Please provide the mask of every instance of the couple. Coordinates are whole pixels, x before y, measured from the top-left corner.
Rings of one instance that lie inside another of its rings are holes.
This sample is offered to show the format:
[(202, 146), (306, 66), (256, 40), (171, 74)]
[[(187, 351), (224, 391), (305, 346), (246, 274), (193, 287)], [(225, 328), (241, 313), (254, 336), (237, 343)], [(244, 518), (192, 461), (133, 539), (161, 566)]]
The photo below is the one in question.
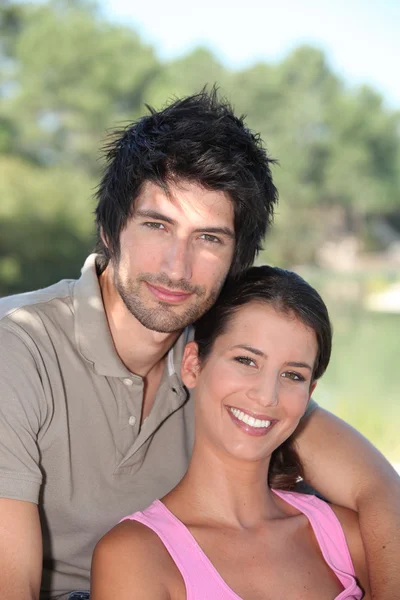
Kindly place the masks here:
[(329, 599), (344, 600), (370, 599), (368, 576), (358, 521), (354, 512), (328, 504), (316, 497), (292, 492), (303, 470), (289, 437), (297, 428), (319, 379), (328, 366), (331, 350), (331, 330), (327, 309), (317, 292), (295, 273), (271, 267), (254, 267), (237, 279), (226, 284), (215, 304), (197, 323), (195, 337), (185, 348), (181, 371), (182, 380), (188, 388), (194, 390), (195, 412), (195, 443), (188, 470), (180, 483), (168, 494), (145, 509), (127, 517), (100, 541), (94, 552), (91, 589), (91, 600), (132, 600), (266, 600), (291, 598), (313, 600)]
[[(179, 488), (164, 504), (186, 524), (212, 559), (225, 557), (221, 544), (231, 553), (269, 543), (264, 527), (298, 529), (300, 553), (292, 542), (283, 547), (261, 549), (268, 560), (281, 551), (304, 559), (307, 571), (313, 551), (319, 579), (325, 567), (304, 518), (288, 505), (288, 496), (271, 495), (263, 486), (270, 453), (295, 426), (310, 396), (311, 376), (304, 367), (289, 367), (277, 379), (278, 359), (264, 344), (277, 342), (268, 329), (259, 341), (244, 337), (232, 345), (251, 345), (231, 360), (236, 369), (226, 377), (211, 377), (219, 346), (234, 329), (236, 309), (223, 334), (211, 323), (212, 334), (217, 336), (192, 374), (196, 361), (195, 346), (189, 344), (183, 363), (186, 388), (180, 377), (184, 349), (192, 334), (190, 324), (200, 319), (215, 302), (226, 278), (237, 278), (251, 266), (271, 221), (277, 197), (270, 170), (271, 163), (261, 142), (215, 93), (203, 93), (175, 102), (159, 112), (152, 111), (109, 142), (106, 167), (98, 192), (97, 216), (98, 236), (97, 253), (88, 257), (79, 280), (64, 280), (44, 289), (0, 300), (0, 592), (1, 600), (65, 600), (79, 590), (89, 591), (91, 558), (97, 541), (126, 515), (145, 509), (156, 499), (165, 497), (182, 479), (188, 468), (194, 440), (194, 400), (187, 388), (196, 384), (197, 412), (211, 399), (217, 403), (199, 412), (195, 461), (182, 485), (195, 496), (199, 484), (191, 482), (200, 451), (208, 453), (201, 463), (204, 490), (217, 493), (214, 510), (224, 501), (220, 516), (228, 528), (219, 528), (218, 514), (206, 516), (213, 538), (211, 551), (202, 530), (200, 497), (184, 503), (191, 514), (181, 514), (177, 501)], [(371, 595), (383, 600), (394, 600), (400, 586), (397, 563), (400, 552), (399, 478), (384, 458), (361, 435), (311, 401), (296, 433), (296, 444), (307, 481), (332, 503), (357, 511), (369, 569)], [(297, 342), (307, 346), (306, 358), (282, 355), (280, 359), (314, 365), (315, 340), (306, 314), (293, 320), (298, 305), (295, 297), (287, 311), (276, 311), (276, 302), (261, 308), (268, 312), (268, 319), (257, 317), (257, 329), (278, 321), (280, 330), (291, 324), (296, 335), (307, 329)], [(278, 382), (294, 402), (266, 406), (256, 390)], [(155, 537), (141, 527), (169, 577), (182, 589), (182, 582)], [(208, 386), (219, 383), (244, 389), (228, 413), (223, 405), (226, 389), (207, 394)], [(244, 562), (234, 561), (235, 571), (246, 573), (260, 585), (254, 561), (258, 555), (247, 551)], [(233, 589), (243, 592), (227, 570), (228, 563), (215, 565)], [(274, 477), (282, 481), (284, 465), (278, 452), (273, 462)], [(250, 474), (261, 476), (254, 493), (247, 497)], [(338, 582), (328, 575), (331, 597), (338, 593)], [(232, 467), (230, 478), (223, 490), (222, 469)], [(240, 308), (240, 314), (252, 313), (255, 303)], [(256, 423), (246, 418), (245, 411), (261, 416)], [(267, 435), (248, 436), (253, 427)], [(253, 532), (260, 529), (259, 539), (249, 541)], [(318, 350), (326, 352), (326, 344), (318, 341)], [(299, 369), (307, 384), (296, 379)], [(118, 586), (109, 597), (118, 597)], [(293, 573), (300, 577), (301, 564)], [(264, 384), (260, 375), (269, 372)]]

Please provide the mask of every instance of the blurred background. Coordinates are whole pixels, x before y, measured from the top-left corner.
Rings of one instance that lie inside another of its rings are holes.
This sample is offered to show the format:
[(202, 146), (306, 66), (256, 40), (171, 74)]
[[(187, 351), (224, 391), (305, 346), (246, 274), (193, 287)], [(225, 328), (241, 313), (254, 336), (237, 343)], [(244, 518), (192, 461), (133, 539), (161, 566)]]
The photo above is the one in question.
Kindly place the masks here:
[(333, 360), (315, 394), (317, 401), (361, 430), (393, 463), (400, 463), (400, 389), (396, 374), (400, 357), (400, 84), (398, 73), (400, 8), (398, 0), (329, 2), (313, 0), (273, 2), (249, 0), (236, 8), (226, 0), (190, 3), (177, 0), (148, 2), (63, 0), (29, 2), (0, 0), (0, 297), (48, 285), (62, 278), (77, 277), (86, 254), (93, 248), (93, 197), (102, 167), (100, 148), (106, 131), (133, 120), (146, 112), (145, 102), (160, 109), (171, 97), (189, 94), (216, 83), (254, 130), (260, 133), (271, 155), (279, 161), (273, 172), (280, 194), (280, 207), (259, 262), (295, 268), (319, 289), (330, 308), (335, 332)]

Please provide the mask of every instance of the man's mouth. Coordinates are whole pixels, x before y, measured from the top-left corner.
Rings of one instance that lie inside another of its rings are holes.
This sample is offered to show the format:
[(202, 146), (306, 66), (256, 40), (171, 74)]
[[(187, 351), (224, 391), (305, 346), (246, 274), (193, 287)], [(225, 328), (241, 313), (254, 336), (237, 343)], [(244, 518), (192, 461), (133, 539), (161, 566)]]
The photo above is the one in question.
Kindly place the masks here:
[(150, 292), (160, 301), (173, 304), (177, 304), (181, 303), (189, 298), (192, 294), (192, 292), (174, 291), (164, 287), (156, 285), (150, 284), (149, 282), (145, 282)]
[(266, 415), (261, 415), (248, 412), (238, 408), (228, 406), (230, 407), (226, 407), (233, 422), (243, 431), (254, 436), (262, 436), (268, 433), (278, 421)]

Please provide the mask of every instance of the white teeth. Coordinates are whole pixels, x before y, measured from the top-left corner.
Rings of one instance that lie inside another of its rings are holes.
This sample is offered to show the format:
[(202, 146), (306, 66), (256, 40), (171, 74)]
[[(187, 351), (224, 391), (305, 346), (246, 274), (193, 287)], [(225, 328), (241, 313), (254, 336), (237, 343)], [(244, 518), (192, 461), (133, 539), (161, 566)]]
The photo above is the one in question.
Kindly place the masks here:
[(229, 409), (236, 418), (252, 427), (257, 428), (266, 428), (270, 426), (271, 422), (268, 420), (255, 419), (255, 418), (248, 415), (242, 411), (236, 408), (231, 408)]

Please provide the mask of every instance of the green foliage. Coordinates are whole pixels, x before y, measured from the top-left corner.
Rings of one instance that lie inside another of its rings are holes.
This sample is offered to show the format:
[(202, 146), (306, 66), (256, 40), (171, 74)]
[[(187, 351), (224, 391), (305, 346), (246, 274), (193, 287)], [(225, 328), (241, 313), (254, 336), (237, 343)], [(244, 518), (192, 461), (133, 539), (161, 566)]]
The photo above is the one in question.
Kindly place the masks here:
[(149, 82), (161, 69), (152, 49), (144, 45), (133, 30), (104, 22), (84, 5), (78, 2), (58, 3), (24, 6), (19, 31), (15, 34), (12, 55), (13, 67), (4, 86), (14, 90), (3, 98), (1, 114), (17, 124), (17, 132), (14, 143), (15, 151), (40, 165), (51, 167), (56, 164), (78, 165), (91, 172), (98, 172), (97, 156), (100, 139), (105, 129), (119, 121), (137, 117), (143, 108), (143, 94)]
[(89, 198), (93, 193), (94, 182), (83, 173), (76, 170), (55, 167), (51, 169), (40, 169), (18, 158), (2, 156), (0, 160), (0, 197), (2, 201), (0, 207), (0, 296), (48, 285), (66, 276), (77, 276), (82, 262), (94, 244), (92, 215), (93, 203)]
[[(254, 130), (260, 132), (271, 155), (280, 161), (274, 172), (281, 199), (274, 228), (268, 236), (262, 260), (287, 265), (314, 261), (318, 248), (324, 240), (349, 231), (373, 244), (365, 224), (372, 215), (390, 211), (400, 211), (400, 171), (399, 114), (388, 110), (377, 93), (366, 87), (356, 90), (348, 89), (332, 71), (321, 50), (307, 46), (296, 49), (279, 64), (260, 63), (239, 71), (229, 71), (206, 48), (198, 48), (180, 58), (162, 64), (151, 47), (147, 46), (131, 28), (109, 22), (102, 15), (96, 3), (89, 0), (52, 0), (35, 3), (3, 0), (0, 9), (0, 150), (2, 172), (0, 217), (1, 243), (0, 294), (48, 283), (54, 272), (45, 256), (58, 254), (60, 276), (76, 274), (82, 254), (91, 244), (91, 203), (88, 199), (100, 175), (99, 146), (106, 130), (135, 119), (146, 111), (145, 103), (161, 108), (169, 98), (185, 95), (217, 83)], [(35, 278), (31, 277), (33, 256), (41, 256), (41, 267)], [(57, 245), (45, 228), (60, 228)], [(330, 215), (342, 214), (333, 231)], [(68, 239), (74, 240), (73, 246), (82, 249), (73, 253)]]
[(199, 90), (208, 85), (210, 87), (215, 83), (222, 86), (226, 77), (226, 73), (224, 69), (211, 52), (203, 48), (198, 48), (189, 54), (181, 58), (163, 64), (157, 75), (149, 84), (146, 93), (147, 103), (153, 106), (162, 107), (169, 99), (188, 95)]

